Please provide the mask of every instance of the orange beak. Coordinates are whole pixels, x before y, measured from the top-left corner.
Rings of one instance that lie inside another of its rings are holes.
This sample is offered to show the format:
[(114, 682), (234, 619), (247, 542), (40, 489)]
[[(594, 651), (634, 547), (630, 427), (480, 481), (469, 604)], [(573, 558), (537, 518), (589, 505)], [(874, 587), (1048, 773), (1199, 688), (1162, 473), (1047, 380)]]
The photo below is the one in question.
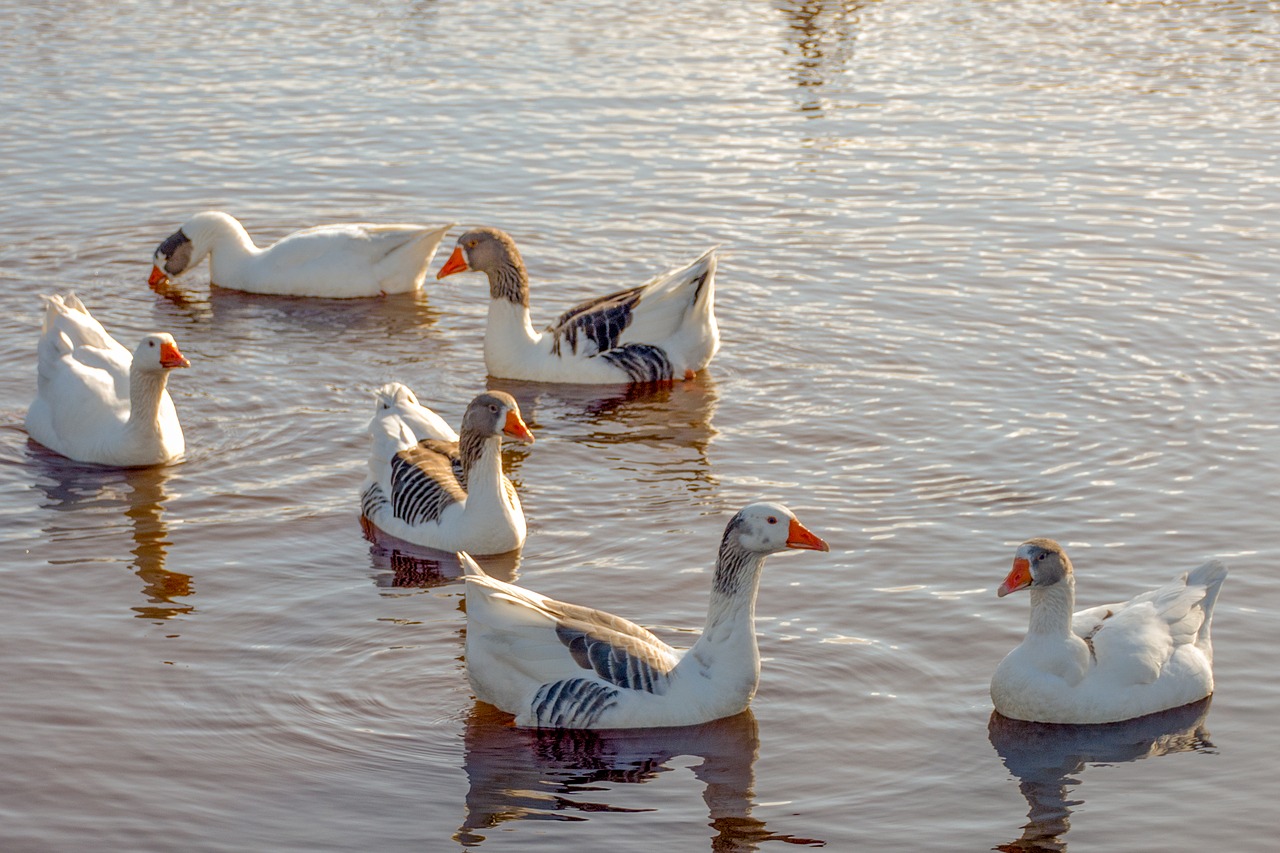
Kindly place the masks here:
[(514, 411), (508, 411), (503, 433), (511, 437), (530, 443), (534, 442), (534, 437), (518, 414)]
[(167, 275), (159, 266), (154, 266), (149, 278), (149, 286), (154, 287), (165, 284), (169, 281)]
[(998, 597), (1003, 597), (1011, 592), (1028, 587), (1034, 582), (1030, 572), (1030, 565), (1028, 560), (1024, 558), (1016, 558), (1013, 563), (1013, 567), (997, 591)]
[(471, 269), (464, 258), (460, 247), (455, 247), (452, 253), (446, 263), (438, 272), (436, 278), (438, 280), (455, 273)]
[(790, 522), (788, 539), (786, 544), (789, 548), (813, 550), (826, 552), (830, 550), (829, 545), (823, 540), (808, 530), (797, 520), (793, 518)]
[(178, 368), (178, 367), (185, 368), (190, 366), (189, 360), (183, 356), (176, 345), (171, 343), (166, 342), (161, 344), (160, 353), (160, 362), (161, 366), (167, 369)]

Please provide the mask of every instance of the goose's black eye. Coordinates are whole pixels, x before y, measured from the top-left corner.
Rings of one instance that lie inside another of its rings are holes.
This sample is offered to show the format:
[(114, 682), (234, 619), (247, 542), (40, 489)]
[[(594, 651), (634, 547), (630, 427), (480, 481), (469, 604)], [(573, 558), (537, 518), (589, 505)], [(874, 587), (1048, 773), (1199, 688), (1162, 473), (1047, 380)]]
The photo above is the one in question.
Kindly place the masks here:
[(769, 516), (766, 522), (772, 525), (777, 524), (778, 520), (776, 516)]
[(1047, 557), (1047, 553), (1042, 552), (1036, 555), (1036, 561), (1038, 562), (1042, 561)]

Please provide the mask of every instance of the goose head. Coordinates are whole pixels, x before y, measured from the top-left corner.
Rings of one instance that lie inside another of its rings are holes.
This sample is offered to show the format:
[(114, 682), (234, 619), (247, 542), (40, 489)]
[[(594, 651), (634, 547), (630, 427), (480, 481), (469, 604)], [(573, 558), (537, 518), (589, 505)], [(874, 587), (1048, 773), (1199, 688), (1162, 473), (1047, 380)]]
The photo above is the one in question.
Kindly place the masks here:
[(391, 382), (380, 387), (375, 393), (377, 409), (377, 414), (381, 415), (392, 410), (408, 406), (415, 407), (420, 405), (418, 400), (410, 388), (402, 383), (396, 382)]
[(1061, 545), (1052, 539), (1036, 538), (1022, 543), (1017, 549), (1011, 570), (997, 591), (999, 598), (1023, 588), (1043, 588), (1050, 587), (1071, 577), (1073, 572), (1072, 564)]
[(166, 284), (171, 277), (178, 277), (201, 262), (209, 252), (218, 232), (240, 230), (238, 223), (227, 214), (216, 211), (205, 211), (195, 215), (176, 231), (159, 244), (153, 256), (153, 269), (149, 278), (149, 285), (154, 287)]
[(478, 396), (469, 404), (462, 421), (462, 432), (473, 432), (485, 436), (505, 435), (527, 443), (533, 443), (534, 437), (522, 419), (517, 402), (510, 394), (498, 391), (489, 391)]
[(481, 227), (462, 234), (458, 239), (452, 254), (437, 274), (437, 280), (455, 273), (472, 270), (489, 273), (511, 266), (523, 269), (523, 261), (513, 239), (499, 228)]
[(735, 545), (742, 550), (762, 554), (771, 554), (787, 549), (801, 549), (823, 551), (830, 551), (827, 543), (804, 527), (790, 510), (781, 504), (772, 502), (759, 502), (748, 505), (738, 512), (726, 527), (725, 544)]
[(190, 362), (180, 351), (173, 336), (167, 333), (156, 333), (144, 337), (135, 350), (133, 356), (134, 367), (151, 372), (167, 371), (174, 368), (185, 368), (190, 366)]

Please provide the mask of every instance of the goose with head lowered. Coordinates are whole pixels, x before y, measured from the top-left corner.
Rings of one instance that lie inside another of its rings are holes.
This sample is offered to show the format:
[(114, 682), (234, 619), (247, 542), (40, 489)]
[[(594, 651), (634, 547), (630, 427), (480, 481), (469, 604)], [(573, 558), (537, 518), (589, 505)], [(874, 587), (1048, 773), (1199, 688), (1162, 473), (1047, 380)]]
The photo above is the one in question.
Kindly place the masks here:
[(220, 287), (261, 294), (337, 298), (367, 297), (416, 291), (421, 287), (434, 254), (452, 224), (441, 226), (360, 223), (321, 225), (294, 232), (266, 248), (259, 248), (239, 221), (223, 211), (206, 211), (196, 214), (158, 246), (154, 254), (149, 284), (154, 288), (163, 286), (209, 257), (211, 282)]
[(526, 268), (513, 239), (500, 229), (476, 228), (461, 235), (448, 261), (437, 273), (437, 279), (468, 270), (484, 272), (489, 278), (490, 298), (484, 344), (485, 365), (490, 376), (529, 381), (592, 384), (657, 383), (691, 378), (708, 364), (720, 345), (714, 311), (715, 252), (711, 249), (690, 264), (655, 277), (646, 284), (591, 299), (564, 312), (542, 332), (534, 329), (529, 312), (529, 282)]
[(1211, 695), (1214, 689), (1210, 629), (1214, 605), (1228, 569), (1216, 559), (1120, 604), (1098, 606), (1073, 613), (1075, 582), (1073, 565), (1061, 545), (1049, 538), (1027, 540), (1017, 549), (1012, 569), (998, 590), (999, 597), (1026, 588), (1032, 597), (1028, 635), (999, 664), (991, 681), (991, 695), (996, 712), (1013, 719), (1049, 723), (1090, 724), (1122, 721), (1189, 704)]
[(37, 346), (37, 393), (24, 422), (28, 433), (37, 443), (76, 461), (123, 467), (151, 466), (173, 461), (185, 451), (184, 437), (167, 385), (170, 370), (190, 366), (170, 333), (155, 333), (145, 336), (132, 353), (108, 334), (75, 294), (43, 296), (46, 304), (42, 333)]
[(763, 502), (746, 506), (727, 523), (719, 549), (706, 621), (701, 635), (690, 649), (675, 650), (645, 628), (610, 613), (553, 599), (527, 589), (489, 577), (465, 552), (458, 555), (465, 571), (467, 627), (465, 646), (468, 676), (477, 698), (515, 716), (515, 725), (551, 729), (604, 729), (694, 725), (737, 714), (747, 708), (760, 680), (760, 657), (755, 634), (755, 605), (763, 564), (769, 555), (789, 548), (828, 551), (828, 544), (805, 528), (782, 504)]
[(492, 390), (476, 397), (467, 408), (457, 434), (435, 413), (420, 404), (408, 386), (392, 382), (377, 391), (377, 409), (368, 429), (371, 440), (368, 475), (361, 494), (362, 515), (373, 527), (404, 541), (441, 551), (467, 550), (482, 555), (506, 553), (523, 545), (527, 528), (519, 497), (502, 470), (501, 441), (504, 435), (526, 442), (534, 441), (512, 396)]

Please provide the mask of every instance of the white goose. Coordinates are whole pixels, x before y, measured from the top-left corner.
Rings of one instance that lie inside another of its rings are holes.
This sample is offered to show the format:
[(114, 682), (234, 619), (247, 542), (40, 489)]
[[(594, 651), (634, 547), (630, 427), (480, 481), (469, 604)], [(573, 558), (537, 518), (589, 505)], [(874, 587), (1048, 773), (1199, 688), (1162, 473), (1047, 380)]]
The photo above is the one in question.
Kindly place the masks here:
[(369, 470), (361, 495), (362, 516), (386, 534), (421, 546), (444, 551), (469, 550), (482, 555), (506, 553), (522, 546), (527, 528), (518, 495), (503, 473), (500, 452), (502, 434), (532, 443), (533, 437), (520, 417), (517, 403), (510, 395), (495, 391), (478, 395), (465, 411), (459, 436), (437, 414), (419, 404), (411, 391), (400, 383), (390, 383), (377, 392), (377, 410), (368, 428), (371, 439)]
[(1024, 641), (1001, 661), (992, 677), (991, 694), (995, 710), (1007, 717), (1036, 722), (1082, 724), (1116, 722), (1182, 706), (1209, 696), (1214, 690), (1210, 628), (1213, 608), (1227, 569), (1219, 560), (1209, 562), (1127, 602), (1073, 612), (1075, 579), (1072, 565), (1063, 548), (1054, 540), (1039, 538), (1026, 541), (1017, 549), (1012, 570), (998, 590), (999, 597), (1026, 587), (1031, 595), (1030, 627)]
[(415, 291), (422, 285), (430, 262), (451, 225), (439, 226), (408, 224), (338, 224), (317, 226), (292, 233), (266, 248), (258, 248), (240, 222), (224, 212), (207, 211), (196, 214), (157, 247), (149, 283), (154, 288), (198, 265), (206, 255), (210, 257), (210, 278), (221, 287), (262, 294), (340, 298), (366, 297)]
[(495, 228), (477, 228), (460, 236), (448, 262), (437, 272), (437, 279), (470, 269), (488, 274), (491, 295), (484, 345), (485, 366), (491, 376), (521, 380), (588, 384), (661, 382), (689, 378), (706, 366), (720, 345), (714, 311), (714, 277), (717, 259), (712, 249), (687, 266), (662, 274), (643, 285), (586, 301), (568, 310), (542, 332), (535, 331), (529, 315), (528, 274), (512, 237)]
[(674, 650), (646, 629), (613, 614), (559, 601), (490, 577), (465, 552), (458, 555), (466, 573), (466, 659), (468, 675), (477, 698), (515, 715), (515, 725), (543, 728), (592, 729), (693, 725), (736, 714), (747, 708), (759, 682), (760, 662), (754, 627), (755, 604), (761, 572), (767, 555), (789, 548), (829, 551), (826, 543), (806, 529), (784, 505), (763, 502), (746, 506), (728, 522), (719, 551), (705, 628), (690, 650)]
[(46, 309), (38, 350), (37, 396), (29, 408), (25, 422), (28, 435), (38, 443), (62, 455), (78, 461), (125, 467), (154, 465), (172, 461), (184, 452), (185, 441), (172, 400), (166, 389), (170, 369), (189, 366), (189, 361), (181, 354), (172, 335), (160, 332), (144, 337), (132, 354), (107, 333), (74, 293), (44, 297)]

